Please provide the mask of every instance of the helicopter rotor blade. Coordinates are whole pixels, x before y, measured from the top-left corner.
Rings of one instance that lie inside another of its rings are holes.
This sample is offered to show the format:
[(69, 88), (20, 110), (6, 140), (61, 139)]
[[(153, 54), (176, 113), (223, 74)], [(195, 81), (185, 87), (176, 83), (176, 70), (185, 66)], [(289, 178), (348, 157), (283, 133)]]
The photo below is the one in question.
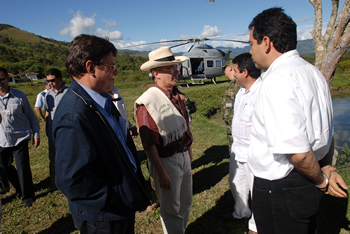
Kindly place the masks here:
[(244, 43), (249, 44), (249, 42), (245, 41), (236, 40), (224, 39), (212, 39), (210, 40), (217, 41), (226, 41), (233, 42)]
[(141, 46), (145, 45), (158, 44), (165, 43), (178, 42), (189, 41), (187, 40), (170, 40), (168, 41), (164, 41), (156, 42), (146, 43), (135, 45), (129, 46), (125, 46), (121, 48), (127, 48)]
[(183, 43), (173, 46), (169, 47), (172, 48), (184, 45), (191, 43), (190, 41)]

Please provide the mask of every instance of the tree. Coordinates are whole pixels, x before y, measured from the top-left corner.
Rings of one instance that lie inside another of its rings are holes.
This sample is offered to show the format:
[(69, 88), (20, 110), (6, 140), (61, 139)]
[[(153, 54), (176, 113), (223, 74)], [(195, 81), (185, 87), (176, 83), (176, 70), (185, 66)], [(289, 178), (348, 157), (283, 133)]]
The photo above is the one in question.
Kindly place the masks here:
[(342, 8), (338, 15), (339, 4), (339, 0), (332, 0), (332, 10), (329, 22), (328, 22), (325, 34), (322, 36), (322, 0), (308, 0), (313, 5), (314, 9), (315, 17), (315, 23), (314, 28), (311, 32), (314, 41), (315, 47), (315, 66), (321, 71), (329, 85), (330, 85), (333, 79), (335, 70), (341, 58), (350, 47), (350, 0), (345, 0)]

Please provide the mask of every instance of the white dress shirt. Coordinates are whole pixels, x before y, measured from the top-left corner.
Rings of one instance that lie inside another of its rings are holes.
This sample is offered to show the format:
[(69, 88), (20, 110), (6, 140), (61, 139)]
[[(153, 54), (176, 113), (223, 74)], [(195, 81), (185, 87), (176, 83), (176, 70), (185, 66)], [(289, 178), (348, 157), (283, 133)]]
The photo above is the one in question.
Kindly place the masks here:
[(320, 71), (318, 69), (301, 58), (295, 49), (284, 54), (274, 61), (266, 72), (258, 95), (256, 104), (252, 119), (253, 122), (250, 139), (251, 143), (249, 153), (248, 162), (249, 170), (257, 177), (270, 180), (275, 180), (283, 178), (289, 174), (293, 167), (287, 158), (286, 154), (304, 153), (313, 150), (318, 160), (322, 159), (328, 151), (330, 146), (333, 134), (333, 110), (331, 97), (328, 85)]
[(232, 121), (232, 129), (233, 143), (231, 149), (232, 152), (235, 153), (235, 157), (236, 161), (242, 162), (246, 162), (248, 157), (249, 152), (250, 138), (250, 134), (252, 123), (252, 116), (257, 97), (257, 94), (261, 84), (261, 78), (259, 77), (250, 88), (251, 89), (247, 90), (243, 87), (240, 88), (235, 98), (234, 109), (234, 115)]

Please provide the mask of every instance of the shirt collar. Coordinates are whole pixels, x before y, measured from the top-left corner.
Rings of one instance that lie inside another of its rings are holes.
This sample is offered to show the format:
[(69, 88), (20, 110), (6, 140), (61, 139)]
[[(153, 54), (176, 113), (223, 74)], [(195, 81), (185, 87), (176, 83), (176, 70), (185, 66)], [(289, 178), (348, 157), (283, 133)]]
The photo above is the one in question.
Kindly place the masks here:
[(5, 94), (5, 96), (1, 96), (0, 94), (0, 97), (4, 98), (9, 96), (10, 95), (15, 96), (13, 92), (13, 91), (10, 86), (9, 87), (8, 85), (9, 89), (8, 93)]
[(178, 92), (177, 92), (178, 90), (176, 86), (173, 87), (173, 91), (174, 95), (173, 95), (169, 92), (167, 90), (163, 89), (155, 83), (155, 86), (165, 93), (166, 96), (170, 99), (171, 96), (176, 96)]
[(109, 95), (105, 97), (93, 90), (85, 86), (79, 82), (77, 82), (90, 96), (93, 100), (95, 102), (103, 108), (105, 107), (105, 104), (107, 99)]
[(279, 64), (285, 62), (283, 61), (290, 59), (288, 58), (299, 56), (299, 54), (297, 50), (296, 49), (287, 52), (283, 54), (275, 60), (274, 61), (267, 70), (264, 76), (264, 78), (268, 76), (268, 74), (274, 70), (274, 68), (279, 66)]

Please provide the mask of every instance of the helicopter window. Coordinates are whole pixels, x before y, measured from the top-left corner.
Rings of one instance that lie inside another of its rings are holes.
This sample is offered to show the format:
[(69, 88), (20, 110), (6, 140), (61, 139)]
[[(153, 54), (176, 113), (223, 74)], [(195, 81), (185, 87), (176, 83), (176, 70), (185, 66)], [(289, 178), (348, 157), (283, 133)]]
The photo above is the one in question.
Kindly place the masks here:
[(216, 67), (221, 67), (222, 65), (221, 61), (222, 62), (223, 61), (219, 60), (216, 60)]
[(207, 67), (214, 67), (214, 61), (212, 60), (207, 60)]

